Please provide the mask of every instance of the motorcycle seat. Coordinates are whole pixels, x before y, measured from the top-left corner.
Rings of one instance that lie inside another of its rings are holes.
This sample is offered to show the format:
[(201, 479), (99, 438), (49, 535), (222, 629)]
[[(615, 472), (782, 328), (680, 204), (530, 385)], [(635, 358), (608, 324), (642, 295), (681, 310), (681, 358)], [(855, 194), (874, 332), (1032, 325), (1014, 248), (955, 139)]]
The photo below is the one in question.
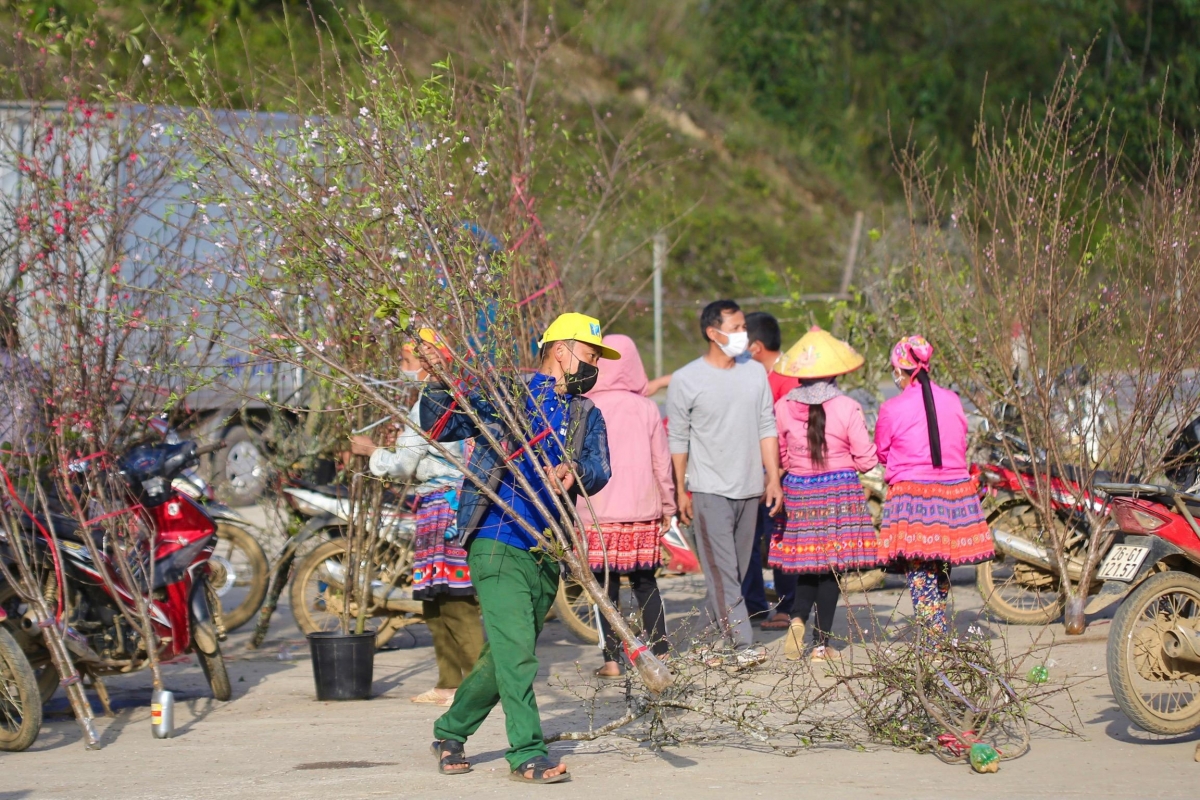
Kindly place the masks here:
[[(1102, 470), (1098, 470), (1093, 473), (1092, 479), (1093, 483), (1134, 482), (1132, 483), (1140, 482), (1141, 479), (1139, 475), (1132, 473), (1120, 473)], [(1077, 473), (1082, 471), (1076, 470)]]
[[(77, 520), (69, 515), (51, 512), (47, 514), (35, 514), (36, 519), (46, 528), (53, 531), (54, 535), (61, 539), (67, 539), (82, 543), (83, 539)], [(28, 530), (32, 530), (36, 527), (29, 516), (23, 515), (23, 525)]]
[(329, 484), (316, 484), (297, 479), (292, 482), (298, 487), (331, 497), (344, 498), (349, 497), (349, 487), (343, 485)]
[(1092, 484), (1103, 483), (1136, 482), (1141, 479), (1134, 474), (1119, 473), (1103, 470), (1096, 470), (1089, 475), (1085, 470), (1074, 465), (1066, 464), (1061, 469), (1051, 466), (1048, 473), (1053, 477), (1079, 485), (1085, 484), (1090, 477)]
[[(337, 484), (315, 484), (297, 479), (292, 482), (298, 487), (331, 497), (344, 499), (349, 498), (349, 487)], [(393, 506), (402, 504), (406, 498), (400, 493), (385, 487), (383, 494), (383, 504)]]
[[(1052, 466), (1047, 469), (1052, 477), (1078, 484), (1084, 483), (1089, 476), (1086, 471), (1074, 465), (1064, 465), (1062, 469)], [(1092, 483), (1136, 483), (1140, 481), (1140, 477), (1134, 474), (1117, 473), (1104, 470), (1096, 470), (1090, 476)], [(1004, 468), (1020, 473), (1028, 473), (1032, 471), (1029, 464), (1018, 464), (1007, 458), (1000, 458), (997, 463)], [(1038, 469), (1046, 469), (1047, 465), (1038, 465)]]

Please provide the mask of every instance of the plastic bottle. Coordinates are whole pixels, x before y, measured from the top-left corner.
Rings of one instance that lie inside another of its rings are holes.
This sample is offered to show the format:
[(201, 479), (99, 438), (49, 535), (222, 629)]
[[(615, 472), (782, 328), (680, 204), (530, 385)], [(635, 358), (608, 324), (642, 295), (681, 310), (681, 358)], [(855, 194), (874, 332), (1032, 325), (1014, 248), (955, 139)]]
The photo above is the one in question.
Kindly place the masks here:
[(976, 743), (971, 746), (969, 752), (969, 758), (972, 769), (980, 773), (996, 773), (999, 768), (999, 754), (992, 746), (984, 743)]
[(172, 738), (174, 731), (174, 700), (173, 693), (165, 689), (157, 688), (152, 691), (151, 704), (151, 715), (152, 733), (155, 738), (161, 739)]
[(1047, 667), (1043, 665), (1035, 665), (1029, 672), (1027, 676), (1028, 681), (1033, 684), (1043, 684), (1047, 682), (1049, 675)]

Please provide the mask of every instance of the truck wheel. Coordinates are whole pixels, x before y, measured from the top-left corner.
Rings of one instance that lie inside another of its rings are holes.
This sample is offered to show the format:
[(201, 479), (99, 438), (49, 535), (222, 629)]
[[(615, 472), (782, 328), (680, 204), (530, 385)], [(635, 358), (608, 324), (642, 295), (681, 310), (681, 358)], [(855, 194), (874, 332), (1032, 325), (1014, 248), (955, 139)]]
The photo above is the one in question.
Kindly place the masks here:
[(262, 452), (258, 438), (246, 426), (238, 424), (229, 428), (223, 436), (227, 446), (214, 454), (214, 481), (219, 497), (230, 506), (245, 506), (254, 504), (262, 495), (268, 484), (270, 468), (266, 455)]

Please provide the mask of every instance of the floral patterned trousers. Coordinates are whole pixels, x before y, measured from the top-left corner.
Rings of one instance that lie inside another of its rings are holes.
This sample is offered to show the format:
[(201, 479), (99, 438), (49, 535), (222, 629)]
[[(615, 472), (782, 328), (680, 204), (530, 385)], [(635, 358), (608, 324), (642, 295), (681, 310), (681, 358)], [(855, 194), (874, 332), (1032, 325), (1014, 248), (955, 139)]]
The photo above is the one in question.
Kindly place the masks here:
[(948, 632), (947, 609), (947, 601), (949, 593), (949, 565), (945, 562), (936, 560), (920, 561), (908, 561), (906, 575), (916, 619), (927, 631), (943, 634)]

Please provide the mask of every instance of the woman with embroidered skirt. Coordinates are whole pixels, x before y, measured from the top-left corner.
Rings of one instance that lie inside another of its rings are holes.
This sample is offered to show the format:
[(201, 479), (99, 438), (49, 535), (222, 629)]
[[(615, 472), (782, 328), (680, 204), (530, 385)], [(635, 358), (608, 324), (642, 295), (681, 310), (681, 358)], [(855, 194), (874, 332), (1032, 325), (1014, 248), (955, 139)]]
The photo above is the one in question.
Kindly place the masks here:
[[(411, 702), (450, 706), (459, 685), (470, 672), (482, 650), (484, 639), (479, 607), (471, 581), (465, 549), (455, 544), (458, 497), (463, 481), (462, 473), (410, 426), (403, 426), (393, 448), (377, 447), (367, 436), (352, 437), (352, 452), (370, 457), (369, 469), (376, 476), (411, 485), (416, 496), (417, 523), (413, 546), (412, 598), (422, 601), (423, 617), (431, 633), (439, 676), (436, 686), (411, 698)], [(428, 364), (407, 345), (403, 369), (407, 377), (416, 381), (428, 380)], [(459, 464), (467, 463), (470, 441), (442, 444)], [(422, 340), (439, 348), (444, 347), (430, 328), (419, 331)], [(409, 418), (417, 413), (415, 404)]]
[(878, 562), (876, 533), (858, 475), (877, 465), (875, 448), (867, 431), (861, 406), (838, 389), (837, 377), (859, 368), (865, 360), (848, 345), (815, 326), (781, 358), (774, 369), (783, 375), (799, 378), (801, 383), (781, 398), (775, 407), (781, 453), (786, 526), (771, 539), (768, 564), (784, 572), (797, 575), (797, 587), (784, 647), (784, 656), (792, 661), (801, 658), (806, 621), (816, 605), (812, 661), (823, 661), (840, 655), (828, 644), (840, 590), (839, 573), (874, 567)]
[[(607, 581), (608, 594), (615, 606), (619, 603), (619, 591), (622, 575), (629, 580), (641, 611), (643, 627), (651, 650), (660, 657), (667, 652), (665, 614), (655, 575), (661, 561), (661, 536), (676, 510), (670, 455), (665, 431), (658, 406), (644, 394), (648, 380), (635, 344), (628, 336), (607, 335), (602, 343), (620, 353), (620, 360), (602, 360), (597, 383), (587, 395), (602, 413), (608, 429), (612, 477), (606, 487), (591, 497), (577, 499), (577, 510), (585, 528), (589, 565), (602, 585)], [(605, 663), (594, 674), (601, 679), (620, 679), (620, 642), (602, 617)]]
[(893, 378), (901, 393), (881, 404), (874, 436), (879, 459), (886, 466), (887, 498), (883, 510), (879, 549), (881, 561), (905, 571), (917, 621), (928, 631), (944, 635), (950, 629), (947, 614), (950, 566), (978, 564), (994, 557), (993, 541), (980, 504), (977, 485), (967, 470), (967, 421), (959, 395), (934, 383), (928, 374), (934, 348), (922, 336), (909, 336), (896, 344), (891, 355)]

